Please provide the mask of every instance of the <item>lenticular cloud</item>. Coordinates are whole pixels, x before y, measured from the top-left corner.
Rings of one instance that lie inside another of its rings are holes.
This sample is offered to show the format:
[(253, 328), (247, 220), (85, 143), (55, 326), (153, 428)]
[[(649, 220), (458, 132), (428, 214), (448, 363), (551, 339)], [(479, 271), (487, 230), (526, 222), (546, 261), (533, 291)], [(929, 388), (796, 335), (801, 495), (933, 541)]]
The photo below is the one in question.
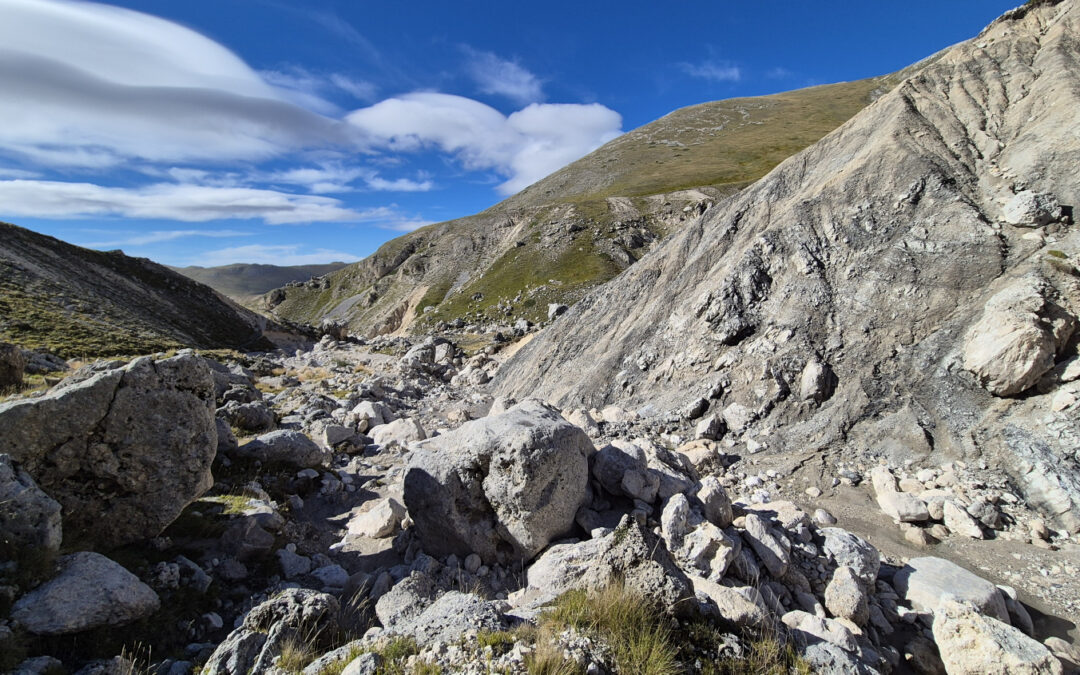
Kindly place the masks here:
[(42, 164), (64, 166), (107, 166), (132, 158), (156, 161), (263, 159), (298, 147), (346, 142), (344, 125), (294, 105), (225, 47), (181, 25), (130, 10), (92, 3), (63, 2), (56, 0), (0, 0), (0, 89), (6, 93), (0, 100), (0, 146)]

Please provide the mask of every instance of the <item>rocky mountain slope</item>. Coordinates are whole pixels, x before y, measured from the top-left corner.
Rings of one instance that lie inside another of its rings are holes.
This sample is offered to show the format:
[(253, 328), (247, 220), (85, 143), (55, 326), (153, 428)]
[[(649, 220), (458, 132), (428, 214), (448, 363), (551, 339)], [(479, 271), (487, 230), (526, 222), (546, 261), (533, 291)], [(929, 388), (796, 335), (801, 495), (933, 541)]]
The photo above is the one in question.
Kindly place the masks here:
[(1072, 206), (1080, 199), (1080, 139), (1076, 134), (1080, 87), (1080, 5), (1069, 0), (1029, 4), (1002, 17), (974, 39), (951, 48), (812, 147), (786, 160), (762, 180), (704, 214), (611, 282), (588, 295), (516, 355), (499, 373), (494, 387), (499, 394), (540, 396), (560, 404), (595, 406), (618, 402), (657, 419), (708, 416), (732, 453), (768, 451), (793, 463), (823, 467), (841, 458), (900, 462), (927, 458), (958, 458), (1007, 468), (1018, 488), (1060, 526), (1080, 530), (1080, 428), (1076, 320), (1080, 307), (1080, 236), (1071, 223)]
[(519, 319), (545, 321), (549, 302), (571, 304), (639, 259), (655, 242), (692, 221), (711, 205), (721, 202), (795, 152), (824, 136), (900, 80), (900, 75), (810, 88), (771, 96), (713, 102), (685, 108), (623, 136), (486, 211), (470, 217), (433, 225), (388, 242), (368, 259), (309, 283), (273, 291), (265, 297), (265, 307), (284, 319), (317, 323), (324, 317), (345, 320), (354, 331), (370, 335), (409, 329), (421, 329), (457, 319), (479, 324)]
[(675, 425), (633, 419), (622, 409), (559, 411), (538, 400), (494, 400), (480, 387), (501, 364), (489, 354), (466, 355), (452, 341), (388, 339), (365, 345), (325, 337), (310, 349), (254, 355), (227, 366), (190, 353), (85, 366), (48, 392), (0, 403), (0, 670), (17, 672), (262, 674), (643, 672), (758, 673), (1002, 672), (1073, 673), (1080, 653), (1066, 638), (1080, 616), (1079, 538), (1046, 526), (1023, 500), (996, 484), (996, 471), (956, 463), (879, 466), (869, 473), (881, 503), (922, 505), (921, 522), (906, 510), (902, 525), (924, 535), (895, 541), (889, 515), (864, 508), (857, 519), (819, 506), (833, 497), (855, 503), (866, 494), (824, 478), (808, 492), (790, 472), (764, 471), (755, 458), (722, 454), (700, 439), (673, 449)]
[(206, 285), (240, 302), (248, 302), (265, 293), (293, 282), (305, 282), (314, 277), (325, 275), (345, 267), (346, 263), (335, 262), (326, 264), (287, 266), (242, 263), (215, 267), (190, 266), (181, 268), (169, 267), (174, 271)]
[(261, 335), (266, 320), (226, 300), (209, 288), (145, 259), (131, 258), (120, 252), (101, 252), (85, 249), (5, 223), (0, 223), (0, 341), (12, 342), (24, 348), (47, 350), (68, 358), (122, 354), (137, 354), (177, 347), (268, 349), (274, 346)]

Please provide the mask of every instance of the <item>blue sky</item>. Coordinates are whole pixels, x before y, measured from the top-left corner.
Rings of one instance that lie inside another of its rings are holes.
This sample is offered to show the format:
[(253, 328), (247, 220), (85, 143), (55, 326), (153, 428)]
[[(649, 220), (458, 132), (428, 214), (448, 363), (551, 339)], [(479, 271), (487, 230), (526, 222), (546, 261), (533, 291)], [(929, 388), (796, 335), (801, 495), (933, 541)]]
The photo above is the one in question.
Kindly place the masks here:
[(416, 227), (478, 212), (616, 136), (685, 105), (735, 96), (750, 96), (892, 72), (975, 33), (1019, 0), (820, 2), (757, 0), (745, 2), (546, 2), (258, 0), (141, 0), (108, 5), (64, 0), (0, 0), (0, 218), (86, 247), (113, 249), (175, 265), (259, 262), (294, 264), (363, 258), (387, 240)]

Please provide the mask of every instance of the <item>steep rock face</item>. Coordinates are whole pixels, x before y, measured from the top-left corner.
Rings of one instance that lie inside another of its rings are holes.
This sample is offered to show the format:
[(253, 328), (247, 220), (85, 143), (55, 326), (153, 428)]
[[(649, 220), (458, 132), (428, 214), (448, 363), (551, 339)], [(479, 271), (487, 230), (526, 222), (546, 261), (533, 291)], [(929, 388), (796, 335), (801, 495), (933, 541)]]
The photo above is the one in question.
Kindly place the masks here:
[(0, 404), (0, 454), (7, 453), (37, 481), (39, 487), (63, 507), (64, 539), (109, 546), (157, 536), (189, 504), (213, 484), (210, 468), (216, 453), (217, 431), (214, 415), (214, 382), (205, 360), (192, 354), (157, 361), (145, 356), (122, 368), (77, 373), (42, 397)]
[[(1080, 157), (1080, 141), (1074, 133), (1080, 87), (1080, 6), (1070, 0), (1056, 5), (1020, 9), (1003, 17), (974, 39), (950, 49), (831, 134), (673, 237), (610, 283), (587, 296), (502, 368), (493, 384), (496, 395), (538, 395), (560, 405), (650, 404), (658, 411), (677, 411), (699, 396), (713, 396), (710, 411), (739, 411), (736, 432), (768, 433), (770, 450), (813, 453), (860, 442), (846, 433), (859, 424), (864, 439), (907, 407), (931, 443), (900, 453), (939, 452), (948, 456), (981, 456), (1010, 468), (1033, 500), (1069, 529), (1080, 530), (1080, 480), (1074, 453), (1080, 433), (1076, 414), (1066, 409), (1045, 422), (1051, 394), (1064, 383), (1057, 367), (1040, 381), (1036, 396), (1000, 403), (963, 364), (964, 339), (991, 297), (1022, 278), (1036, 278), (1045, 303), (1074, 318), (1080, 306), (1074, 263), (1080, 256), (1080, 235), (1061, 222), (1034, 230), (1005, 224), (1004, 208), (1018, 192), (1031, 189), (1071, 206), (1080, 196), (1074, 168)], [(811, 361), (829, 369), (837, 380), (831, 397), (800, 401), (801, 375)], [(1076, 356), (1075, 339), (1052, 357), (1058, 365)]]

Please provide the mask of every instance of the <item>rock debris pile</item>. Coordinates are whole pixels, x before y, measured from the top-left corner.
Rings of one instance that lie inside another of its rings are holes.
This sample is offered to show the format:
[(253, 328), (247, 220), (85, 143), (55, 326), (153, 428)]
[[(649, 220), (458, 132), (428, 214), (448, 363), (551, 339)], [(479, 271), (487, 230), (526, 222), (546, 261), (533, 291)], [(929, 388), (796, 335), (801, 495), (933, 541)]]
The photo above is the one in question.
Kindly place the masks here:
[[(792, 645), (798, 658), (821, 672), (975, 672), (1005, 662), (1016, 672), (1067, 672), (1076, 656), (1067, 642), (1041, 634), (1017, 591), (931, 553), (938, 541), (952, 537), (1000, 537), (1045, 551), (1076, 546), (1037, 520), (1016, 496), (970, 479), (964, 467), (843, 469), (843, 482), (869, 493), (923, 553), (905, 559), (888, 555), (841, 524), (807, 493), (789, 492), (779, 471), (755, 472), (748, 459), (725, 454), (720, 443), (693, 435), (709, 428), (687, 415), (664, 426), (618, 408), (559, 411), (540, 401), (493, 399), (461, 373), (490, 372), (501, 362), (497, 354), (466, 355), (450, 341), (394, 342), (392, 348), (337, 341), (327, 335), (310, 351), (247, 357), (244, 364), (223, 365), (191, 354), (89, 366), (47, 393), (0, 404), (0, 491), (19, 505), (0, 513), (0, 535), (20, 551), (3, 569), (3, 591), (11, 602), (0, 639), (32, 648), (7, 667), (36, 673), (46, 666), (118, 668), (125, 655), (93, 653), (79, 637), (107, 632), (155, 636), (156, 672), (222, 674), (257, 672), (383, 672), (389, 667), (450, 672), (528, 672), (550, 650), (588, 672), (620, 672), (616, 639), (571, 624), (550, 630), (552, 612), (575, 593), (602, 594), (614, 587), (652, 609), (673, 636), (691, 635), (707, 625), (713, 637), (680, 663), (691, 671), (745, 656), (764, 636)], [(176, 512), (167, 527), (128, 517), (106, 477), (138, 486), (127, 474), (137, 453), (164, 449), (192, 476), (214, 475), (181, 492), (178, 483), (127, 495), (147, 513)], [(84, 469), (102, 476), (72, 500), (50, 461), (72, 440), (103, 446)], [(54, 439), (7, 424), (56, 410), (77, 410)], [(175, 402), (168, 428), (136, 421), (124, 435), (112, 424), (117, 412), (153, 420), (156, 399)], [(101, 531), (123, 532), (91, 552), (82, 538), (67, 546), (70, 523), (96, 522)], [(263, 409), (269, 422), (254, 430), (238, 425), (237, 405)], [(122, 407), (128, 389), (144, 398), (138, 410)], [(76, 652), (31, 653), (33, 648), (61, 644)]]

